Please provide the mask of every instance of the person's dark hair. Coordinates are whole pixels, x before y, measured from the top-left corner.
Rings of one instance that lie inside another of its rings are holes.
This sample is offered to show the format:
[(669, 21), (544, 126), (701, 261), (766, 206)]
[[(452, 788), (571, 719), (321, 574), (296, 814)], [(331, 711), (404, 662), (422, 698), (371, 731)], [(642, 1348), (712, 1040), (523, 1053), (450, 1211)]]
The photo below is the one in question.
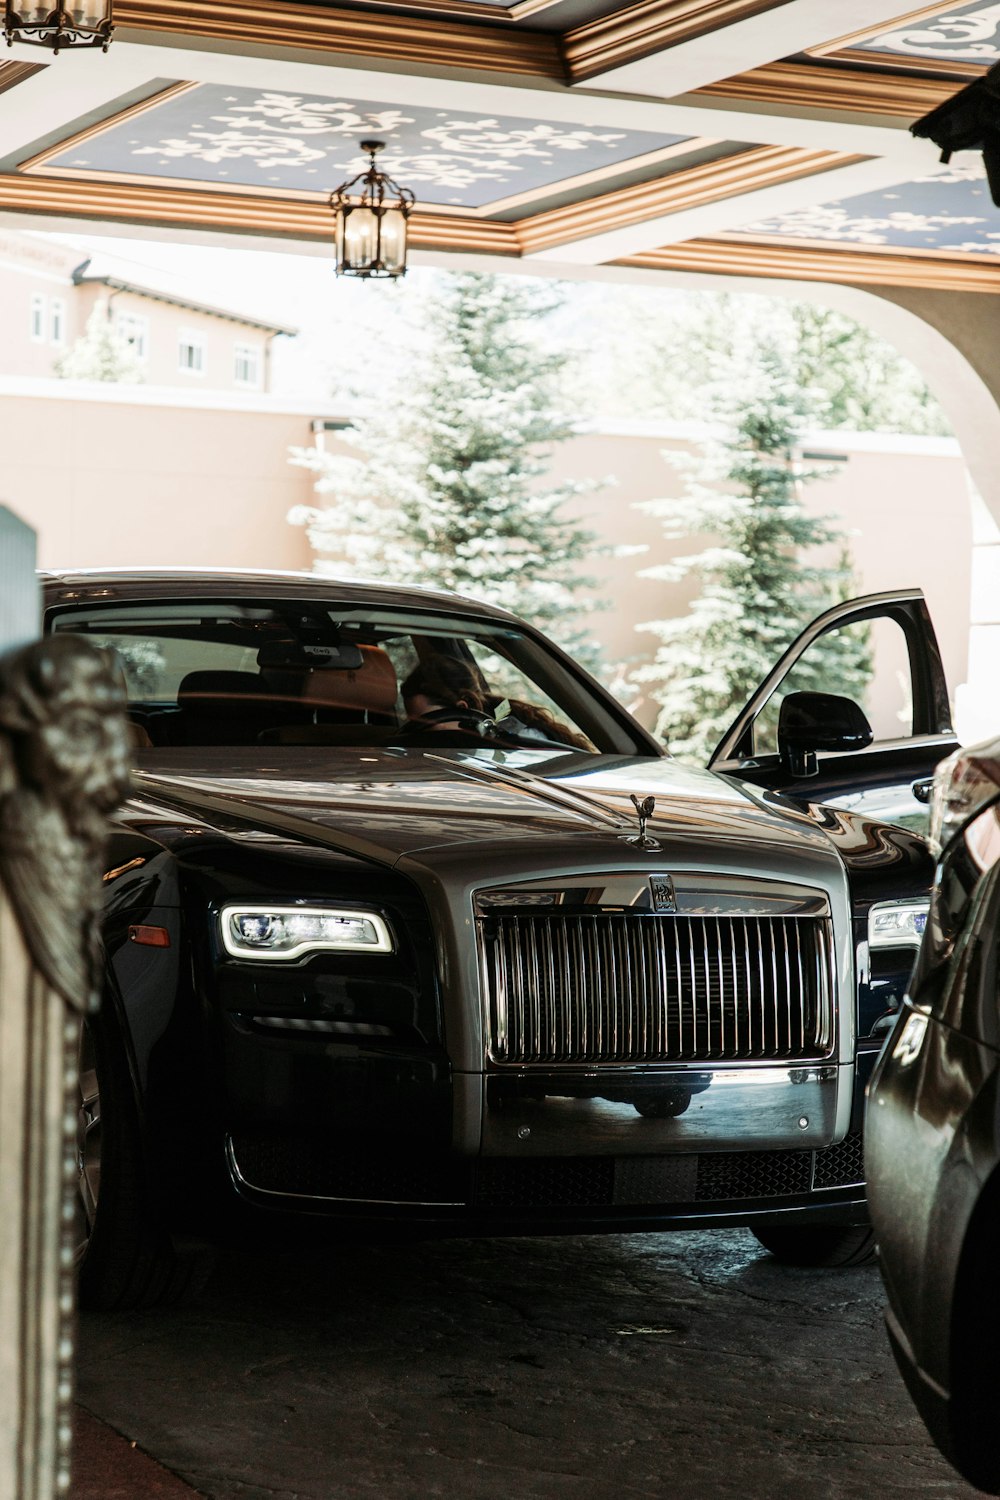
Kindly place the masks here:
[(472, 666), (456, 658), (436, 654), (420, 662), (409, 674), (401, 686), (401, 694), (404, 700), (419, 694), (444, 707), (461, 706), (480, 713), (488, 712), (481, 681)]

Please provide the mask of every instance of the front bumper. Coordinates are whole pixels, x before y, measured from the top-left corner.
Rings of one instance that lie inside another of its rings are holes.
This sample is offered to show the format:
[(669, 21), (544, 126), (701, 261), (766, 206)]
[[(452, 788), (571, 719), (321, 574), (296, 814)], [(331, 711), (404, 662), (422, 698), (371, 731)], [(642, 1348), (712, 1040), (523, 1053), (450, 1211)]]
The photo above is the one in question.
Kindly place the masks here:
[(738, 1144), (744, 1152), (826, 1148), (846, 1134), (850, 1118), (854, 1070), (831, 1063), (804, 1063), (800, 1065), (632, 1070), (507, 1070), (486, 1075), (481, 1148), (483, 1157), (649, 1156), (663, 1154), (722, 1152)]

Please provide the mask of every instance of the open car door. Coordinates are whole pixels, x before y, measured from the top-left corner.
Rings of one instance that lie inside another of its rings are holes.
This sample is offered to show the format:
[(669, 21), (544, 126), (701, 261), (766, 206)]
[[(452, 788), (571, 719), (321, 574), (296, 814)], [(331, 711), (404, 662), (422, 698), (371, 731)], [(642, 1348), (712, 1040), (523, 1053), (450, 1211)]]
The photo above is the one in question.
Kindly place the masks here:
[(711, 756), (710, 768), (811, 803), (830, 803), (926, 833), (930, 784), (936, 764), (956, 747), (940, 650), (921, 590), (913, 589), (865, 596), (835, 606), (823, 613), (799, 635), (751, 698)]

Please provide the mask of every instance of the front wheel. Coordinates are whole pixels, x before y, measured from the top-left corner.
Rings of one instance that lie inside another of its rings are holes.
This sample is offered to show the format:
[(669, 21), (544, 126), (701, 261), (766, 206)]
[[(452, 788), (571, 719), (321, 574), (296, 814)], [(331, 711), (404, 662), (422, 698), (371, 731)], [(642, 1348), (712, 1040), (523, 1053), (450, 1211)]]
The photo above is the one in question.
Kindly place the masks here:
[(868, 1225), (822, 1225), (765, 1227), (751, 1230), (757, 1240), (777, 1260), (783, 1264), (804, 1267), (846, 1268), (868, 1264), (874, 1259), (876, 1251), (875, 1231)]
[(179, 1301), (199, 1290), (212, 1266), (209, 1253), (198, 1248), (179, 1253), (156, 1211), (154, 1186), (149, 1182), (139, 1130), (137, 1108), (123, 1042), (114, 1021), (105, 1012), (86, 1018), (81, 1027), (77, 1129), (78, 1204), (76, 1257), (80, 1305), (88, 1309), (121, 1310)]

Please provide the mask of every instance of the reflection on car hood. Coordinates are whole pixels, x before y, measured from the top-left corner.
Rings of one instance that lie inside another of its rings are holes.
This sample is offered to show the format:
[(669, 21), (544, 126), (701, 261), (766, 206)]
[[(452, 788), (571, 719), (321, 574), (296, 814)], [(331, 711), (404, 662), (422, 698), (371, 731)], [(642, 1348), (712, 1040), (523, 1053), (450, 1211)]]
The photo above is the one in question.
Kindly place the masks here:
[(657, 799), (647, 831), (666, 856), (681, 843), (689, 859), (693, 840), (710, 861), (722, 848), (752, 844), (761, 853), (798, 851), (834, 858), (828, 840), (801, 812), (770, 802), (756, 790), (715, 774), (683, 768), (675, 760), (524, 751), (426, 751), (209, 748), (145, 752), (134, 780), (138, 803), (177, 806), (237, 837), (250, 829), (331, 846), (384, 862), (436, 848), (471, 846), (484, 860), (505, 849), (512, 858), (543, 847), (564, 857), (627, 859), (632, 852), (647, 863), (657, 855), (625, 842), (638, 834), (638, 819), (630, 794)]

